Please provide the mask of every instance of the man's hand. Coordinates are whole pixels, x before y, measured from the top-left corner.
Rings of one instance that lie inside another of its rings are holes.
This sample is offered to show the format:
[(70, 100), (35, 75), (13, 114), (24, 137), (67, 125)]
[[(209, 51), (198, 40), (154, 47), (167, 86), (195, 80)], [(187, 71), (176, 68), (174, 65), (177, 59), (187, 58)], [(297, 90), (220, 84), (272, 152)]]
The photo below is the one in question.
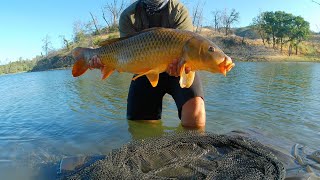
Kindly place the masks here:
[[(180, 70), (181, 66), (179, 62), (179, 59), (176, 59), (170, 64), (169, 65), (166, 72), (171, 76), (175, 76), (176, 77), (180, 76)], [(190, 67), (186, 67), (185, 69), (185, 73), (188, 74), (191, 70), (191, 68)]]
[(96, 55), (94, 56), (93, 56), (89, 62), (89, 69), (92, 69), (90, 70), (95, 69), (102, 69), (104, 66), (101, 62), (100, 58)]

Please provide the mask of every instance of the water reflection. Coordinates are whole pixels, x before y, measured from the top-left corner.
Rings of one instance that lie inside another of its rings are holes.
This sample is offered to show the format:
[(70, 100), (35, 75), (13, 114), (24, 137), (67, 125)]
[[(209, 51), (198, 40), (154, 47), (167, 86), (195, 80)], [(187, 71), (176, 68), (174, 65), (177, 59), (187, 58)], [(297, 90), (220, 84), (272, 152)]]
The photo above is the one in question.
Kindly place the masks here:
[[(233, 130), (245, 130), (249, 127), (258, 129), (268, 132), (274, 130), (281, 136), (293, 140), (298, 140), (299, 143), (316, 144), (318, 128), (317, 120), (320, 116), (317, 110), (319, 107), (319, 97), (315, 98), (315, 90), (319, 89), (319, 85), (314, 82), (320, 81), (317, 75), (319, 70), (314, 67), (319, 64), (305, 63), (237, 63), (237, 66), (225, 77), (214, 74), (203, 72), (201, 74), (203, 81), (207, 113), (207, 130), (218, 133), (226, 133)], [(131, 74), (120, 74), (116, 73), (106, 80), (100, 81), (100, 71), (89, 71), (85, 76), (75, 79), (74, 84), (78, 97), (70, 106), (78, 113), (85, 115), (93, 121), (125, 120), (127, 96), (129, 86), (131, 78)], [(180, 122), (176, 113), (176, 107), (173, 100), (169, 97), (165, 96), (163, 106), (163, 117), (162, 126), (129, 123), (129, 133), (135, 134), (131, 137), (140, 137), (136, 134), (152, 134), (153, 132), (157, 134), (180, 126)], [(299, 129), (304, 128), (303, 134)], [(140, 129), (136, 131), (133, 129)]]
[[(75, 105), (79, 105), (77, 108), (73, 107), (73, 110), (78, 112), (95, 114), (96, 116), (93, 120), (117, 120), (121, 119), (122, 120), (126, 118), (125, 115), (127, 92), (131, 78), (131, 74), (121, 73), (123, 74), (116, 73), (112, 74), (111, 77), (106, 80), (101, 80), (100, 73), (99, 71), (88, 71), (84, 76), (79, 78), (75, 79), (74, 83), (74, 87), (77, 91), (78, 97), (77, 102), (74, 101)], [(69, 106), (75, 106), (74, 105)]]
[(163, 125), (162, 121), (158, 120), (158, 121), (151, 122), (143, 121), (133, 121), (129, 120), (128, 123), (129, 127), (128, 130), (132, 136), (132, 137), (134, 140), (138, 140), (151, 137), (155, 137), (163, 135), (166, 131), (171, 131), (176, 129), (174, 128), (168, 127)]
[[(210, 96), (210, 99), (206, 101), (207, 107), (208, 130), (220, 133), (225, 133), (231, 130), (244, 130), (249, 127), (268, 132), (272, 132), (285, 139), (314, 147), (318, 150), (320, 137), (319, 130), (319, 120), (320, 98), (314, 90), (319, 88), (320, 82), (316, 85), (314, 82), (319, 80), (320, 71), (316, 67), (320, 64), (308, 63), (237, 63), (237, 65), (227, 78), (221, 78), (212, 81), (217, 81), (214, 86), (209, 86), (205, 87), (206, 97)], [(213, 76), (205, 73), (205, 79)]]
[[(131, 140), (161, 135), (162, 133), (183, 131), (178, 118), (176, 106), (171, 96), (164, 96), (162, 120), (155, 124), (126, 121), (126, 109), (127, 95), (132, 74), (120, 73), (115, 73), (105, 80), (100, 80), (100, 71), (89, 71), (84, 75), (78, 78), (72, 78), (70, 70), (61, 70), (53, 71), (0, 76), (0, 95), (0, 153), (0, 175), (8, 169), (22, 167), (20, 172), (25, 172), (28, 166), (45, 162), (57, 162), (64, 156), (105, 154)], [(227, 133), (233, 130), (242, 130), (253, 129), (258, 132), (265, 132), (266, 135), (281, 138), (281, 140), (306, 145), (312, 149), (320, 149), (320, 95), (320, 64), (314, 63), (237, 63), (235, 68), (225, 78), (221, 75), (202, 72), (201, 76), (203, 80), (207, 115), (207, 122), (206, 131), (217, 133)]]
[[(261, 66), (260, 68), (259, 80), (257, 80), (257, 85), (255, 89), (257, 96), (257, 104), (261, 107), (260, 112), (262, 112), (264, 116), (268, 115), (269, 123), (276, 124), (278, 125), (273, 130), (277, 130), (285, 136), (289, 136), (295, 139), (299, 139), (304, 136), (309, 136), (298, 130), (304, 128), (307, 132), (311, 128), (305, 125), (313, 122), (313, 117), (309, 116), (309, 112), (316, 112), (315, 107), (309, 106), (309, 103), (315, 95), (310, 92), (311, 86), (313, 69), (311, 64), (300, 64), (292, 63), (288, 64), (284, 63), (276, 63), (272, 66)], [(284, 127), (290, 128), (291, 131), (284, 130)], [(269, 125), (266, 125), (265, 128), (273, 128)], [(265, 79), (269, 79), (267, 85)]]

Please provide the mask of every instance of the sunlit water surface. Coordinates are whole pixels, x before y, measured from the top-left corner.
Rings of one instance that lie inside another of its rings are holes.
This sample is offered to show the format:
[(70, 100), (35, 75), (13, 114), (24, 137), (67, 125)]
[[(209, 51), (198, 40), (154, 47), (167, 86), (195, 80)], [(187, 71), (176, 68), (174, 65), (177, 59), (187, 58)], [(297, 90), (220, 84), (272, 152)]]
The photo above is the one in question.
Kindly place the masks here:
[[(178, 131), (182, 129), (173, 99), (169, 96), (164, 96), (162, 123), (154, 125), (126, 121), (126, 103), (131, 74), (121, 73), (115, 73), (105, 81), (100, 81), (100, 75), (98, 71), (90, 71), (79, 78), (73, 78), (70, 70), (57, 70), (0, 76), (0, 179), (6, 178), (21, 179), (33, 179), (39, 170), (39, 164), (51, 166), (52, 164), (56, 165), (62, 157), (105, 154), (131, 140), (160, 135), (166, 132)], [(314, 63), (265, 63), (239, 62), (226, 78), (221, 75), (201, 72), (204, 87), (207, 118), (206, 131), (217, 133), (227, 133), (233, 130), (252, 130), (263, 133), (267, 136), (276, 137), (284, 141), (302, 144), (314, 149), (320, 149), (320, 64)], [(48, 167), (47, 177), (56, 175), (52, 168)]]

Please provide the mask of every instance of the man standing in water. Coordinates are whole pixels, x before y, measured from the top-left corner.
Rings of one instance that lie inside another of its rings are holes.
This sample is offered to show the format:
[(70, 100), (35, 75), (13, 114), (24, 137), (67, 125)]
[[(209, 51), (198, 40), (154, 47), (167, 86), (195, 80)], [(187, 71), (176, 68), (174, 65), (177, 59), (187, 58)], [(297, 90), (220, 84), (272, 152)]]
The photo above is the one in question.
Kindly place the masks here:
[[(202, 84), (198, 74), (196, 73), (194, 82), (190, 88), (181, 88), (179, 84), (178, 69), (178, 60), (173, 60), (172, 64), (170, 64), (166, 72), (160, 74), (158, 86), (152, 87), (145, 75), (131, 82), (128, 96), (127, 113), (128, 120), (148, 120), (149, 123), (161, 119), (163, 96), (167, 93), (171, 95), (175, 101), (178, 110), (178, 114), (181, 121), (182, 126), (193, 128), (204, 128), (206, 120), (205, 107), (203, 97), (203, 93)], [(186, 7), (177, 0), (138, 0), (123, 11), (120, 17), (119, 24), (120, 36), (124, 37), (143, 30), (154, 27), (176, 28), (177, 29), (193, 31), (193, 27), (191, 18)], [(100, 61), (99, 57), (93, 57), (90, 63), (91, 68), (100, 68), (103, 66)], [(190, 70), (188, 67), (185, 70), (187, 74)]]

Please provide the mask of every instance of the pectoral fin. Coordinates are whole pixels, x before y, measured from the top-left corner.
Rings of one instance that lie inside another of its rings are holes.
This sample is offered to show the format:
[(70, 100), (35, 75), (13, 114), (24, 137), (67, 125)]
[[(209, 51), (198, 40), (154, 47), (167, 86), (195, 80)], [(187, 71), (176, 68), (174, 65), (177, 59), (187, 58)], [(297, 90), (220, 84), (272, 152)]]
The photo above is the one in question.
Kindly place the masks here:
[(185, 72), (185, 65), (184, 63), (181, 67), (180, 72), (180, 81), (179, 81), (181, 89), (182, 88), (189, 88), (193, 83), (195, 75), (195, 71), (190, 71), (187, 75)]
[(75, 77), (77, 77), (83, 74), (89, 69), (89, 65), (85, 58), (85, 51), (87, 51), (87, 49), (85, 48), (76, 47), (72, 52), (73, 56), (76, 61), (73, 67), (72, 71), (72, 75)]
[(138, 75), (133, 78), (132, 80), (135, 80), (140, 77), (144, 75), (146, 75), (146, 76), (151, 84), (153, 86), (151, 87), (156, 87), (158, 83), (159, 77), (159, 73), (157, 71), (153, 70), (150, 70), (146, 72)]
[(105, 66), (105, 68), (104, 66), (101, 70), (102, 76), (102, 80), (106, 79), (107, 78), (111, 75), (114, 70), (115, 69), (109, 68)]

